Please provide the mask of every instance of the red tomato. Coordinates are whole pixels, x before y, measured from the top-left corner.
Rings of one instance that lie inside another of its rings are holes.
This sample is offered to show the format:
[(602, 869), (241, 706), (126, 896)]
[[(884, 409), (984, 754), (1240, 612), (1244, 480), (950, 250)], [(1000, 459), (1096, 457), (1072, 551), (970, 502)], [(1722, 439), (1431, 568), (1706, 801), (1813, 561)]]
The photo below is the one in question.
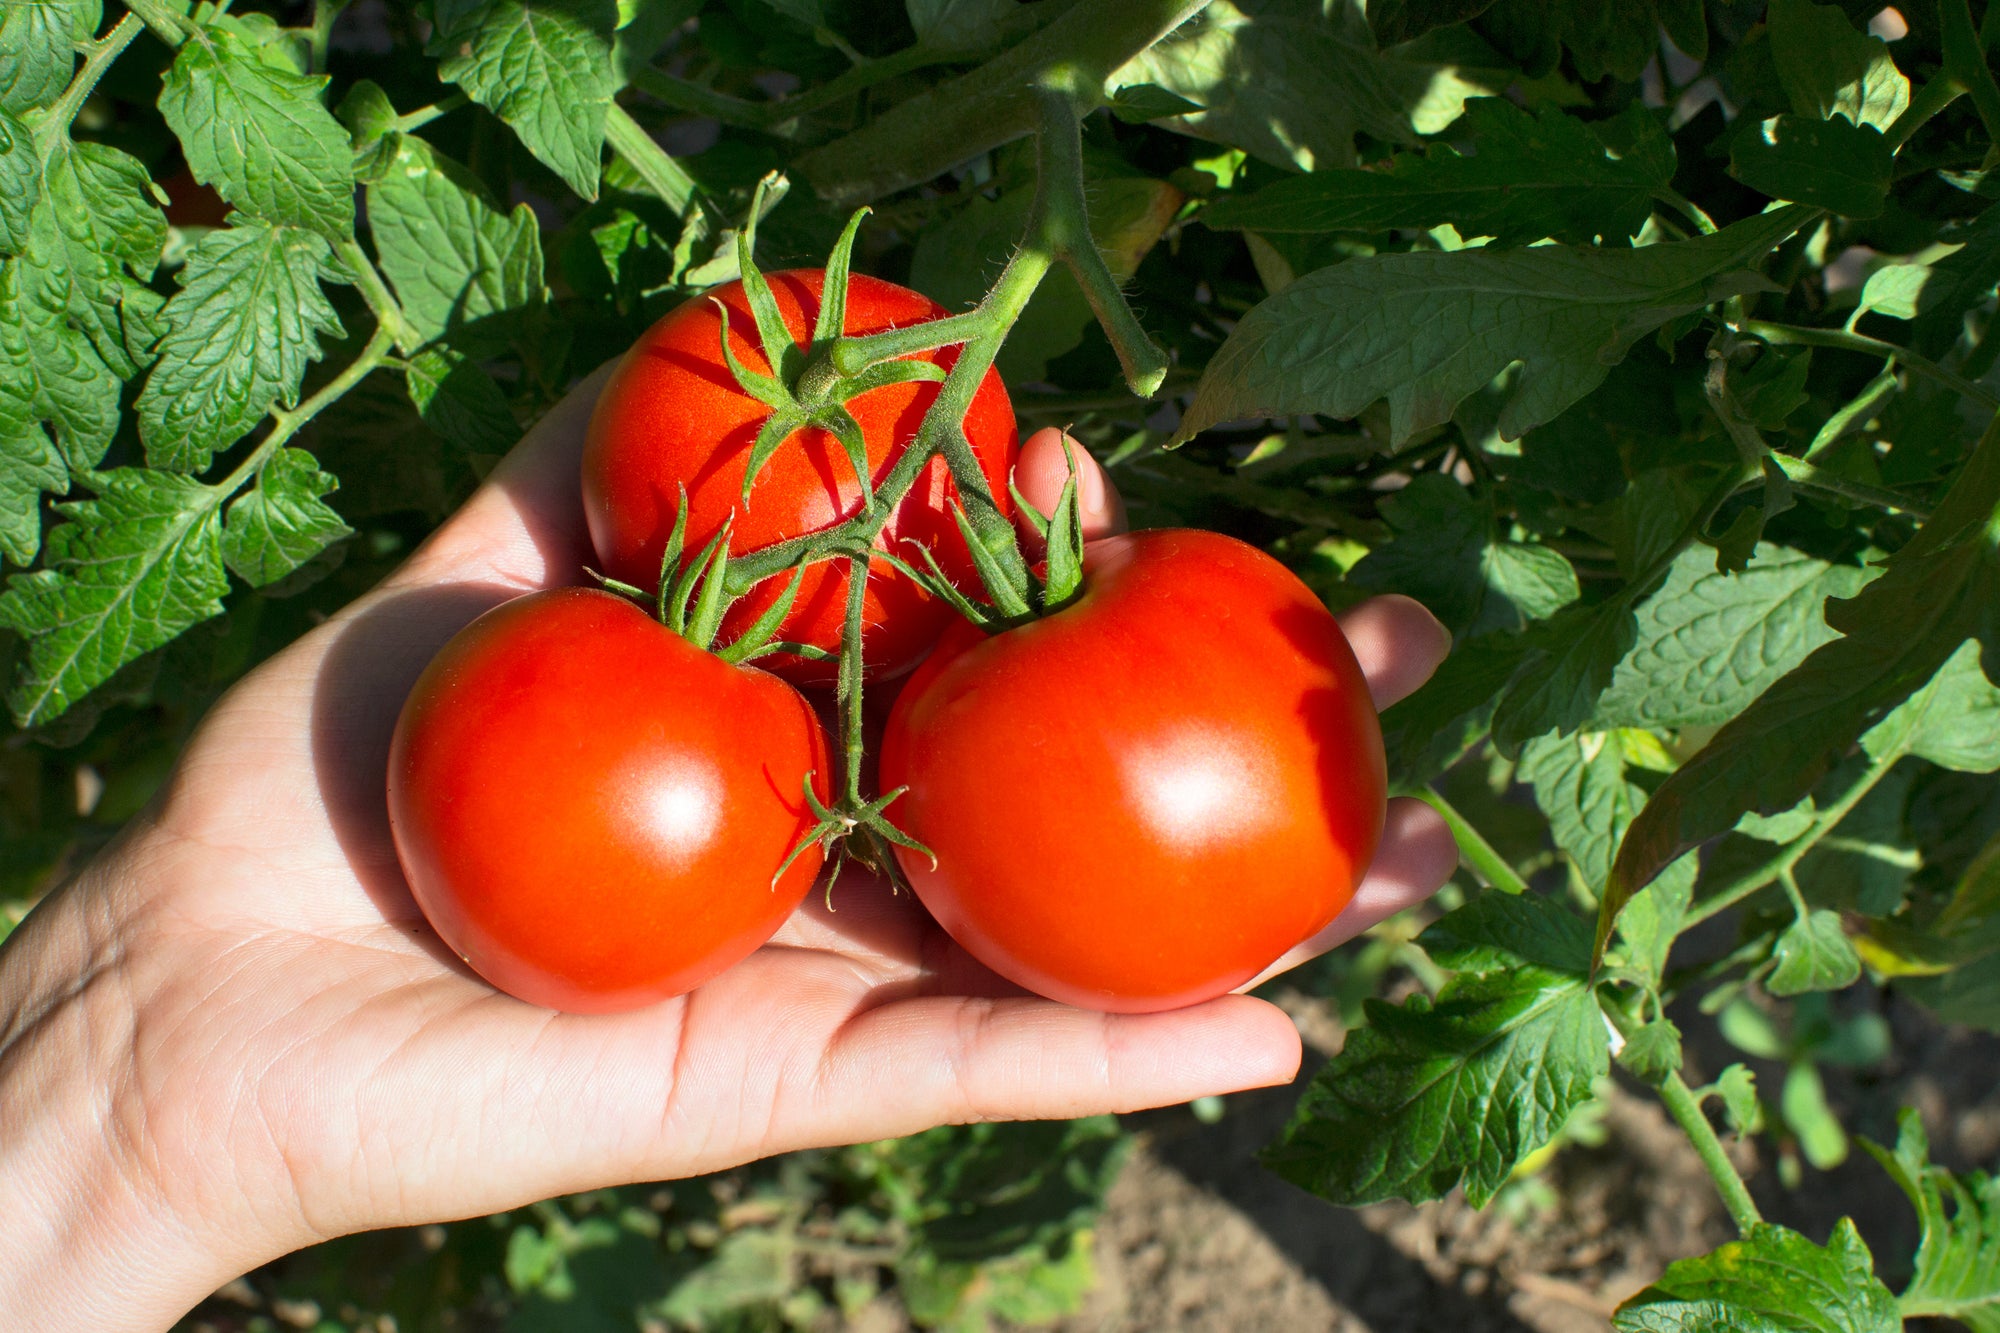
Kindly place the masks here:
[[(720, 352), (721, 320), (709, 297), (719, 298), (729, 310), (731, 349), (746, 369), (768, 374), (742, 284), (731, 282), (664, 315), (627, 353), (602, 393), (587, 434), (582, 488), (592, 540), (605, 572), (638, 587), (654, 589), (679, 502), (677, 486), (686, 485), (689, 499), (687, 550), (699, 550), (734, 512), (731, 553), (743, 553), (832, 526), (862, 509), (862, 493), (846, 455), (832, 434), (813, 428), (794, 433), (761, 470), (747, 504), (740, 499), (749, 452), (770, 409), (739, 388)], [(934, 643), (953, 613), (902, 575), (877, 566), (866, 593), (864, 659), (874, 677), (907, 672)], [(947, 506), (956, 492), (942, 459), (934, 460), (892, 516), (878, 545), (908, 558), (907, 538), (928, 544), (952, 580), (976, 589), (976, 573)], [(914, 436), (938, 389), (935, 383), (915, 382), (882, 387), (849, 400), (847, 406), (863, 429), (873, 479), (879, 483)], [(998, 502), (1011, 513), (1006, 483), (1019, 447), (1010, 403), (998, 376), (989, 369), (965, 417), (965, 429)], [(838, 651), (844, 615), (848, 566), (838, 562), (810, 569), (778, 637)], [(931, 320), (948, 313), (915, 291), (856, 274), (848, 295), (846, 333), (863, 334)], [(808, 336), (818, 310), (823, 271), (797, 270), (768, 275), (778, 304), (795, 339)], [(786, 581), (773, 577), (738, 601), (723, 624), (725, 642), (771, 605)], [(772, 670), (802, 684), (831, 682), (834, 665), (776, 656), (763, 660)], [(956, 347), (923, 354), (947, 370), (957, 357)]]
[(579, 1013), (635, 1008), (693, 989), (762, 945), (799, 903), (821, 864), (817, 848), (800, 855), (774, 887), (777, 866), (815, 823), (803, 794), (807, 773), (824, 797), (828, 750), (820, 725), (797, 690), (762, 671), (729, 665), (670, 632), (630, 603), (600, 590), (561, 589), (520, 597), (484, 615), (450, 641), (418, 680), (398, 720), (389, 770), (389, 809), (398, 854), (417, 901), (443, 940), (494, 986), (533, 1003)]
[(1131, 1013), (1181, 1007), (1233, 990), (1330, 922), (1349, 901), (1380, 840), (1387, 781), (1379, 727), (1362, 672), (1334, 618), (1299, 580), (1270, 556), (1227, 536), (1192, 530), (1159, 530), (1097, 541), (1087, 548), (1083, 595), (1053, 615), (991, 637), (961, 622), (908, 682), (889, 720), (881, 755), (882, 789), (909, 786), (887, 814), (937, 855), (898, 854), (923, 903), (961, 945), (996, 972), (1037, 993), (1082, 1007)]

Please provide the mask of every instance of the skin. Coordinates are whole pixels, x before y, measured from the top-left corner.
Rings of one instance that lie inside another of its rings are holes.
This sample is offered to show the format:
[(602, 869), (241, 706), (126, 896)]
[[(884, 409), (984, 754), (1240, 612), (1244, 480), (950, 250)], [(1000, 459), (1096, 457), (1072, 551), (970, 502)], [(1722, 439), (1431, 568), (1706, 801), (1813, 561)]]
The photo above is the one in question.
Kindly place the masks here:
[[(462, 966), (425, 926), (397, 864), (386, 815), (385, 772), (396, 711), (435, 650), (479, 613), (518, 593), (574, 582), (590, 555), (577, 482), (583, 431), (601, 377), (591, 378), (534, 428), (467, 505), (381, 586), (241, 680), (202, 722), (161, 794), (107, 851), (44, 900), (0, 950), (0, 1316), (6, 1330), (160, 1330), (224, 1280), (288, 1251), (343, 1232), (477, 1215), (580, 1189), (704, 1173), (781, 1151), (910, 1133), (940, 1123), (1122, 1111), (1292, 1080), (1301, 1055), (1297, 1031), (1277, 1007), (1241, 995), (1159, 1015), (1107, 1016), (1025, 996), (959, 951), (910, 898), (846, 876), (834, 913), (813, 893), (767, 946), (688, 997), (609, 1017), (556, 1014), (497, 993)], [(1448, 833), (1427, 807), (1392, 802), (1376, 863), (1347, 911), (1275, 967), (1299, 962), (1434, 892), (1457, 861)], [(1378, 705), (1415, 688), (1442, 658), (1448, 638), (1414, 602), (1385, 598), (1342, 618)], [(1029, 448), (1021, 483), (1039, 506), (1053, 505), (1062, 456), (1052, 433)], [(1095, 530), (1115, 521), (1106, 488), (1085, 477)]]

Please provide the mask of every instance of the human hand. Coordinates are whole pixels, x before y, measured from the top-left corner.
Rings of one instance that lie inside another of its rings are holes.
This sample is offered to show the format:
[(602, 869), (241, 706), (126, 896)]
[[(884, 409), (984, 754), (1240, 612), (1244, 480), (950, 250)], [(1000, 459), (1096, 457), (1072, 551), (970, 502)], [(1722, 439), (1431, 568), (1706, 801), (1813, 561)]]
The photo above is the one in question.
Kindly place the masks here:
[[(770, 944), (696, 993), (635, 1013), (588, 1017), (551, 1013), (494, 991), (442, 948), (410, 898), (388, 833), (384, 789), (388, 741), (404, 694), (438, 646), (483, 610), (524, 591), (573, 581), (590, 554), (578, 493), (578, 450), (599, 377), (545, 417), (464, 508), (383, 585), (243, 679), (204, 720), (162, 793), (103, 856), (37, 908), (0, 953), (0, 1237), (12, 1261), (0, 1281), (0, 1327), (160, 1328), (225, 1279), (293, 1248), (354, 1230), (474, 1215), (598, 1185), (699, 1174), (788, 1149), (905, 1134), (946, 1121), (1066, 1116), (1134, 1109), (1291, 1079), (1300, 1060), (1297, 1034), (1280, 1010), (1242, 995), (1159, 1015), (1105, 1016), (1024, 995), (969, 959), (910, 898), (858, 877), (843, 878), (832, 909), (815, 893)], [(1456, 860), (1440, 821), (1420, 804), (1395, 803), (1377, 864), (1346, 914), (1279, 965), (1291, 965), (1430, 893)], [(1444, 653), (1444, 635), (1413, 602), (1379, 598), (1342, 618), (1380, 704), (1416, 687)], [(1065, 466), (1057, 439), (1031, 439), (1017, 476), (1032, 502), (1052, 506)], [(1118, 521), (1117, 498), (1091, 464), (1082, 484), (1086, 525), (1103, 532)]]

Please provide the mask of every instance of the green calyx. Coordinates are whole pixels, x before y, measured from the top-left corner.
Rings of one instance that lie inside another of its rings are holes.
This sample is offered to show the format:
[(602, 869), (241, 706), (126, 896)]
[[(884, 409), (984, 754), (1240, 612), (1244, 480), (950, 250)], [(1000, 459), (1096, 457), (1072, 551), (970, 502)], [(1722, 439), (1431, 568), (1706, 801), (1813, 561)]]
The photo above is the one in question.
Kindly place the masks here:
[(746, 466), (742, 495), (747, 503), (757, 476), (783, 443), (801, 429), (821, 428), (839, 440), (869, 509), (875, 504), (872, 477), (863, 430), (845, 404), (853, 397), (893, 384), (915, 381), (942, 382), (946, 371), (925, 360), (884, 360), (847, 375), (835, 369), (828, 349), (843, 337), (853, 243), (868, 208), (855, 211), (828, 257), (819, 307), (810, 339), (802, 345), (791, 337), (769, 283), (754, 262), (756, 227), (768, 192), (781, 188), (782, 178), (773, 174), (759, 182), (747, 223), (737, 235), (737, 252), (743, 290), (755, 323), (759, 347), (772, 373), (760, 373), (747, 368), (731, 347), (729, 310), (718, 300), (714, 302), (721, 318), (721, 353), (739, 388), (771, 409), (756, 437)]
[(607, 590), (647, 605), (661, 624), (694, 645), (736, 665), (779, 652), (820, 661), (832, 658), (820, 647), (777, 640), (776, 633), (794, 605), (807, 566), (799, 562), (779, 596), (738, 637), (719, 647), (715, 644), (728, 608), (743, 594), (728, 589), (729, 541), (733, 515), (693, 558), (683, 563), (688, 504), (685, 486), (681, 486), (675, 523), (664, 551), (658, 589), (652, 593), (614, 579), (593, 574)]

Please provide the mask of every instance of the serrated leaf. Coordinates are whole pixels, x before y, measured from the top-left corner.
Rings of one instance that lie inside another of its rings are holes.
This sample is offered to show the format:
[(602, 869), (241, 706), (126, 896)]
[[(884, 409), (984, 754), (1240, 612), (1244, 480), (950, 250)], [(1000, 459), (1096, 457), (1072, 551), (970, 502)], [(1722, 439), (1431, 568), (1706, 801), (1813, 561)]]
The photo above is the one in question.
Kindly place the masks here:
[(1516, 777), (1532, 785), (1535, 802), (1548, 818), (1557, 845), (1572, 858), (1586, 885), (1596, 892), (1605, 884), (1619, 839), (1646, 800), (1644, 790), (1626, 779), (1622, 752), (1614, 737), (1602, 732), (1578, 733), (1565, 737), (1549, 734), (1532, 739), (1522, 746)]
[(2000, 768), (2000, 692), (1981, 669), (1981, 652), (1979, 643), (1968, 641), (1958, 648), (1923, 689), (1862, 738), (1862, 746), (1874, 757), (1906, 752), (1950, 769), (1972, 773), (1988, 773)]
[(1819, 120), (1793, 115), (1783, 115), (1744, 125), (1731, 141), (1730, 174), (1747, 186), (1776, 199), (1823, 208), (1853, 219), (1874, 218), (1882, 212), (1894, 172), (1894, 156), (1884, 135), (1871, 125), (1855, 126), (1842, 119)]
[(1767, 16), (1771, 57), (1783, 89), (1797, 114), (1824, 120), (1837, 115), (1854, 125), (1886, 130), (1909, 105), (1909, 81), (1898, 71), (1883, 39), (1858, 31), (1840, 7), (1803, 0), (1771, 0)]
[(227, 28), (207, 28), (203, 40), (186, 41), (166, 75), (159, 98), (159, 111), (179, 140), (192, 173), (237, 208), (264, 221), (313, 229), (334, 243), (350, 236), (353, 228), (353, 156), (349, 136), (321, 100), (328, 78), (295, 74), (261, 59), (256, 49)]
[(351, 86), (335, 110), (336, 117), (349, 132), (351, 146), (358, 152), (397, 132), (399, 116), (390, 98), (380, 85), (369, 79), (359, 79)]
[(1852, 597), (1874, 576), (1875, 570), (1829, 563), (1788, 548), (1760, 544), (1748, 568), (1735, 576), (1719, 573), (1707, 548), (1692, 547), (1676, 558), (1661, 589), (1638, 608), (1636, 646), (1619, 664), (1591, 719), (1591, 726), (1677, 728), (1720, 724), (1739, 713), (1769, 685), (1838, 633), (1826, 624), (1821, 610), (1828, 598)]
[(38, 246), (62, 246), (68, 289), (67, 309), (70, 320), (88, 335), (99, 355), (121, 379), (135, 377), (143, 367), (145, 354), (133, 356), (131, 346), (150, 347), (150, 337), (133, 338), (128, 329), (128, 300), (150, 305), (150, 291), (127, 278), (151, 279), (167, 237), (166, 219), (149, 196), (150, 179), (137, 159), (106, 145), (82, 141), (58, 150), (48, 162), (42, 206), (48, 220), (32, 222)]
[(1988, 667), (2000, 671), (2000, 424), (1997, 419), (1933, 515), (1913, 539), (1887, 561), (1884, 573), (1852, 598), (1827, 605), (1826, 620), (1843, 636), (1824, 644), (1773, 684), (1656, 790), (1620, 848), (1600, 917), (1600, 941), (1630, 894), (1688, 849), (1733, 826), (1746, 810), (1774, 813), (1796, 806), (1860, 734), (1882, 722), (1934, 677), (1968, 639), (1980, 639)]
[(325, 241), (313, 232), (249, 222), (209, 233), (196, 244), (179, 276), (182, 288), (161, 311), (165, 328), (155, 364), (136, 406), (149, 465), (180, 471), (205, 471), (215, 450), (226, 448), (254, 427), (277, 401), (292, 407), (307, 363), (320, 357), (319, 335), (342, 336), (342, 325), (319, 284), (332, 256)]
[(470, 452), (496, 455), (503, 453), (519, 440), (521, 431), (500, 388), (483, 368), (460, 353), (436, 346), (411, 359), (405, 374), (410, 397), (426, 425), (447, 441)]
[(1274, 163), (1302, 170), (1349, 164), (1354, 134), (1361, 131), (1391, 143), (1409, 143), (1456, 120), (1467, 97), (1500, 90), (1508, 76), (1377, 50), (1362, 5), (1355, 0), (1215, 0), (1206, 9), (1111, 75), (1110, 88), (1148, 82), (1196, 103), (1202, 111), (1160, 124), (1240, 148)]
[(1681, 1035), (1678, 1029), (1670, 1020), (1660, 1019), (1643, 1026), (1627, 1040), (1617, 1057), (1619, 1063), (1645, 1082), (1657, 1084), (1680, 1069), (1683, 1062)]
[(1825, 1249), (1787, 1228), (1763, 1223), (1753, 1225), (1743, 1239), (1730, 1243), (1709, 1254), (1672, 1263), (1658, 1281), (1622, 1305), (1612, 1321), (1617, 1333), (1900, 1333), (1902, 1326), (1893, 1295), (1873, 1274), (1872, 1257), (1850, 1218), (1839, 1220)]
[(22, 122), (4, 111), (0, 111), (0, 254), (17, 254), (27, 244), (29, 219), (41, 191), (43, 167), (33, 134)]
[(44, 492), (60, 494), (68, 489), (69, 472), (49, 435), (23, 402), (0, 387), (0, 553), (19, 566), (31, 564), (41, 544), (41, 497)]
[(38, 725), (56, 716), (128, 662), (220, 612), (227, 583), (220, 552), (219, 493), (191, 478), (139, 469), (117, 469), (94, 477), (95, 498), (57, 506), (66, 521), (49, 533), (42, 571), (14, 576), (0, 599), (0, 625), (26, 636), (29, 647), (7, 698), (19, 726)]
[(1122, 86), (1114, 90), (1106, 106), (1118, 119), (1127, 123), (1138, 124), (1167, 117), (1198, 113), (1203, 109), (1199, 104), (1155, 84), (1141, 83)]
[(1376, 170), (1324, 169), (1279, 180), (1250, 195), (1223, 195), (1199, 215), (1206, 226), (1268, 232), (1382, 231), (1392, 228), (1432, 228), (1449, 222), (1463, 238), (1488, 236), (1505, 246), (1551, 237), (1587, 245), (1599, 236), (1620, 241), (1637, 233), (1651, 214), (1654, 194), (1671, 180), (1675, 164), (1672, 144), (1644, 108), (1636, 104), (1620, 119), (1659, 145), (1655, 151), (1613, 154), (1592, 127), (1550, 106), (1531, 113), (1500, 97), (1468, 100), (1464, 115), (1450, 128), (1454, 139), (1470, 138), (1471, 154), (1446, 143), (1434, 143), (1423, 153), (1400, 153)]
[(88, 27), (80, 29), (78, 7), (63, 0), (12, 0), (0, 6), (0, 111), (18, 113), (52, 102), (69, 82), (75, 63), (74, 41), (92, 36)]
[(1590, 923), (1554, 899), (1535, 895), (1516, 896), (1486, 892), (1426, 927), (1417, 941), (1438, 965), (1455, 972), (1482, 973), (1506, 970), (1525, 964), (1535, 964), (1554, 971), (1581, 974), (1590, 968)]
[(67, 466), (79, 472), (96, 466), (109, 446), (118, 422), (120, 382), (93, 347), (86, 334), (70, 326), (67, 318), (70, 280), (67, 251), (56, 232), (48, 209), (37, 209), (35, 219), (41, 240), (25, 253), (0, 264), (0, 396), (9, 397), (34, 420), (51, 425)]
[(1596, 605), (1572, 605), (1528, 631), (1531, 651), (1521, 677), (1498, 704), (1493, 717), (1492, 732), (1495, 744), (1510, 754), (1527, 740), (1551, 730), (1571, 732), (1588, 721), (1600, 696), (1636, 639), (1636, 618), (1623, 598), (1617, 597)]
[(1928, 1141), (1919, 1112), (1907, 1106), (1898, 1112), (1898, 1139), (1892, 1151), (1863, 1138), (1862, 1143), (1904, 1191), (1916, 1211), (1921, 1231), (1914, 1272), (1899, 1301), (1905, 1318), (1932, 1317), (1956, 1319), (1978, 1333), (1991, 1333), (2000, 1328), (2000, 1179), (1978, 1170), (1961, 1176), (1930, 1162)]
[(1538, 69), (1553, 67), (1560, 54), (1558, 45), (1568, 48), (1580, 78), (1592, 83), (1610, 75), (1634, 81), (1657, 51), (1659, 33), (1663, 27), (1679, 48), (1699, 61), (1707, 52), (1707, 34), (1700, 0), (1623, 0), (1611, 5), (1599, 0), (1498, 0), (1482, 17), (1481, 29), (1520, 63)]
[(460, 0), (449, 7), (439, 6), (438, 26), (427, 50), (440, 58), (438, 77), (461, 88), (511, 126), (524, 145), (587, 200), (597, 197), (606, 114), (615, 88), (612, 60), (617, 14), (616, 0)]
[(1230, 419), (1315, 413), (1349, 419), (1386, 396), (1393, 445), (1449, 420), (1455, 407), (1517, 361), (1524, 364), (1499, 414), (1498, 431), (1509, 440), (1551, 419), (1597, 386), (1636, 340), (1670, 320), (1741, 292), (1769, 286), (1748, 268), (1810, 216), (1803, 210), (1782, 208), (1696, 239), (1625, 250), (1548, 246), (1517, 250), (1472, 249), (1381, 255), (1347, 261), (1300, 278), (1244, 315), (1205, 370), (1176, 440)]
[(1519, 635), (1491, 635), (1470, 641), (1448, 656), (1424, 687), (1386, 710), (1381, 718), (1389, 771), (1400, 790), (1427, 782), (1464, 754), (1486, 731), (1500, 695), (1517, 674), (1530, 649)]
[(1728, 1122), (1738, 1135), (1756, 1133), (1763, 1123), (1762, 1106), (1756, 1090), (1755, 1075), (1748, 1067), (1739, 1063), (1728, 1066), (1717, 1079), (1716, 1089), (1722, 1100)]
[(1861, 970), (1859, 958), (1846, 936), (1838, 913), (1818, 908), (1803, 919), (1794, 921), (1780, 936), (1773, 954), (1776, 966), (1765, 983), (1772, 995), (1790, 997), (1811, 992), (1843, 989), (1859, 979)]
[(1491, 6), (1495, 0), (1372, 0), (1368, 7), (1368, 19), (1377, 40), (1384, 48), (1412, 40), (1436, 29), (1472, 19)]
[(254, 486), (229, 505), (221, 537), (221, 553), (228, 568), (253, 586), (264, 586), (288, 575), (352, 530), (321, 500), (338, 488), (338, 479), (320, 469), (312, 455), (297, 448), (280, 448), (263, 463)]
[(1399, 1007), (1367, 1001), (1368, 1026), (1350, 1033), (1344, 1050), (1314, 1077), (1283, 1135), (1261, 1158), (1275, 1173), (1339, 1205), (1356, 1206), (1393, 1197), (1424, 1202), (1461, 1185), (1474, 1207), (1485, 1205), (1521, 1160), (1553, 1137), (1574, 1108), (1590, 1098), (1592, 1081), (1608, 1071), (1608, 1042), (1603, 1016), (1583, 975), (1526, 964), (1508, 970), (1453, 978), (1433, 1003), (1421, 993)]
[(429, 340), (525, 306), (541, 297), (543, 280), (539, 225), (525, 202), (504, 214), (470, 172), (414, 136), (401, 136), (379, 179), (367, 186), (368, 218), (381, 269), (393, 284), (405, 314)]
[(907, 13), (920, 43), (934, 50), (974, 52), (993, 46), (1013, 28), (1020, 25), (1023, 8), (1016, 0), (905, 0)]

